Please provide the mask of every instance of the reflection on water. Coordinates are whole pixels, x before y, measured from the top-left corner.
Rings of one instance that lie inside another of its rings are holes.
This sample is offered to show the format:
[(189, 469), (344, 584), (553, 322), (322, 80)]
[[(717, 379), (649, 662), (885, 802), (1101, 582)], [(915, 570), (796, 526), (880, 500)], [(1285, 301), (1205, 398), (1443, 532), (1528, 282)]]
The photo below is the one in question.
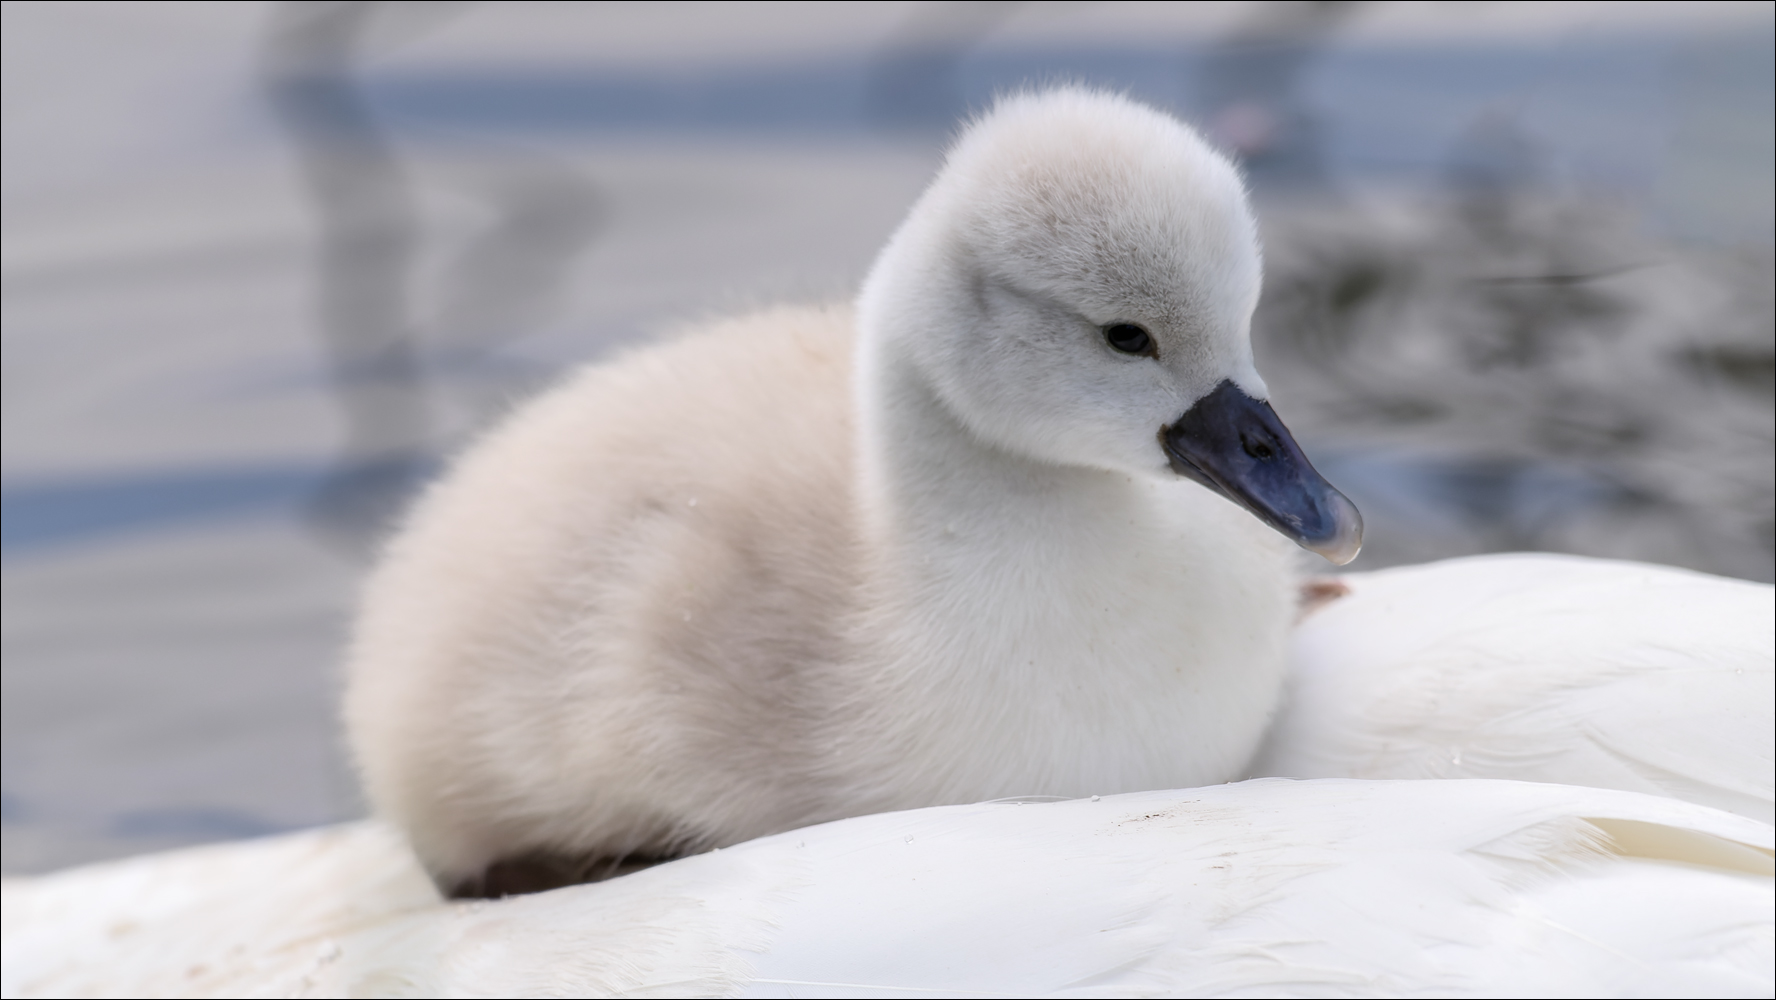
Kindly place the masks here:
[(1776, 345), (1769, 246), (1714, 248), (1676, 245), (1651, 238), (1623, 212), (1606, 204), (1552, 198), (1475, 168), (1470, 158), (1458, 196), (1441, 203), (1319, 207), (1272, 212), (1266, 220), (1269, 282), (1255, 325), (1261, 362), (1288, 418), (1313, 439), (1338, 449), (1327, 472), (1340, 468), (1374, 528), (1371, 550), (1359, 567), (1473, 552), (1538, 549), (1656, 561), (1755, 579), (1771, 580)]
[(364, 551), (389, 526), (434, 466), (422, 452), (446, 446), (437, 434), (434, 391), (423, 352), (487, 351), (533, 327), (576, 254), (591, 236), (600, 210), (595, 190), (583, 176), (543, 155), (512, 158), (479, 192), (494, 218), (458, 251), (442, 277), (443, 293), (435, 316), (420, 315), (414, 290), (414, 270), (426, 232), (411, 175), (361, 92), (359, 62), (372, 29), (418, 32), (451, 12), (448, 6), (353, 3), (286, 3), (277, 8), (266, 42), (265, 94), (290, 136), (307, 179), (319, 228), (317, 282), (319, 323), (347, 433), (337, 465), (316, 485), (304, 511), (321, 538), (352, 551)]
[(1637, 499), (1617, 483), (1582, 468), (1547, 460), (1415, 453), (1410, 451), (1327, 449), (1312, 456), (1319, 470), (1348, 494), (1363, 513), (1367, 527), (1361, 569), (1416, 562), (1468, 553), (1531, 550), (1543, 547), (1563, 529), (1619, 506), (1634, 504)]
[[(0, 549), (8, 559), (51, 551), (65, 546), (99, 543), (133, 535), (191, 526), (217, 527), (252, 518), (304, 516), (317, 497), (326, 497), (336, 517), (349, 518), (353, 524), (375, 525), (388, 516), (388, 498), (401, 498), (438, 471), (437, 459), (425, 454), (393, 453), (347, 463), (276, 463), (157, 470), (150, 472), (7, 483), (0, 506)], [(360, 511), (346, 505), (364, 504)]]

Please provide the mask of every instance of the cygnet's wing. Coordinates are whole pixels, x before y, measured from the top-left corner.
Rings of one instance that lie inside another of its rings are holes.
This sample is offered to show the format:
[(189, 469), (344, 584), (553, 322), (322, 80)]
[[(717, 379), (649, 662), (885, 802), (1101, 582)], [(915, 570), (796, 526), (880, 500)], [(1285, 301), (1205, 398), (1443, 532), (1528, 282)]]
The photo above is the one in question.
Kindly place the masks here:
[[(956, 806), (858, 818), (778, 835), (605, 882), (490, 903), (424, 903), (411, 864), (369, 827), (140, 859), (8, 885), (5, 975), (7, 996), (123, 995), (740, 996), (1555, 995), (1768, 995), (1772, 987), (1770, 827), (1675, 800), (1608, 791), (1506, 782), (1262, 782), (1061, 802)], [(178, 901), (150, 905), (156, 886)]]
[(1776, 594), (1770, 586), (1639, 564), (1543, 554), (1480, 557), (1346, 576), (1351, 593), (1312, 613), (1298, 630), (1285, 705), (1253, 769), (1253, 775), (1384, 778), (1483, 777), (1566, 783), (1668, 795), (1771, 822), (1776, 759)]

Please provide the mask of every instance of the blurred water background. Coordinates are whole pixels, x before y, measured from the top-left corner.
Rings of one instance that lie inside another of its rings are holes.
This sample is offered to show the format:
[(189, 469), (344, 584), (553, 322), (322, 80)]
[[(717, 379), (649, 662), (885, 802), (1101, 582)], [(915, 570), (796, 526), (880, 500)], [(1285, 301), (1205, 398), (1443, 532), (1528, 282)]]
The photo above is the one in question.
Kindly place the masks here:
[(1371, 532), (1355, 570), (1489, 550), (1542, 549), (1655, 561), (1764, 581), (1773, 578), (1772, 3), (237, 3), (5, 3), (3, 273), (4, 870), (12, 872), (345, 819), (361, 811), (333, 720), (337, 659), (357, 580), (386, 521), (453, 447), (556, 373), (690, 320), (779, 300), (845, 297), (933, 170), (957, 120), (1010, 86), (1077, 79), (1123, 90), (1193, 120), (1244, 164), (1262, 216), (1269, 275), (1255, 335), (1277, 407), (1325, 473), (1361, 505)]

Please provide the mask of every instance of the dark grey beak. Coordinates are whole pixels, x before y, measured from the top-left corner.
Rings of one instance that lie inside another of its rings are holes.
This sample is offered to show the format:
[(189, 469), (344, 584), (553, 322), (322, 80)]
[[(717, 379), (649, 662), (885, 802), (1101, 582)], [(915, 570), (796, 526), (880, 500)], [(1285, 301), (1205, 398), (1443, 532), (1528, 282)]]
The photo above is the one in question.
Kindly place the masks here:
[(1293, 541), (1341, 566), (1351, 561), (1360, 552), (1363, 520), (1355, 506), (1316, 472), (1268, 403), (1252, 398), (1230, 380), (1224, 380), (1172, 424), (1161, 429), (1159, 437), (1172, 469), (1229, 499)]

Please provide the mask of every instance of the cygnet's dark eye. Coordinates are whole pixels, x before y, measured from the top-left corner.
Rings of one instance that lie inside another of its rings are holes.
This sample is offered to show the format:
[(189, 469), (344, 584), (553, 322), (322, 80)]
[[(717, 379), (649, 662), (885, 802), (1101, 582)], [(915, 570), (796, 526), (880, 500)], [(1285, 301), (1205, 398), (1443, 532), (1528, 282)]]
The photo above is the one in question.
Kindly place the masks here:
[(1140, 326), (1128, 323), (1117, 323), (1106, 328), (1104, 332), (1106, 339), (1111, 346), (1120, 352), (1137, 355), (1156, 356), (1157, 352), (1151, 336)]

